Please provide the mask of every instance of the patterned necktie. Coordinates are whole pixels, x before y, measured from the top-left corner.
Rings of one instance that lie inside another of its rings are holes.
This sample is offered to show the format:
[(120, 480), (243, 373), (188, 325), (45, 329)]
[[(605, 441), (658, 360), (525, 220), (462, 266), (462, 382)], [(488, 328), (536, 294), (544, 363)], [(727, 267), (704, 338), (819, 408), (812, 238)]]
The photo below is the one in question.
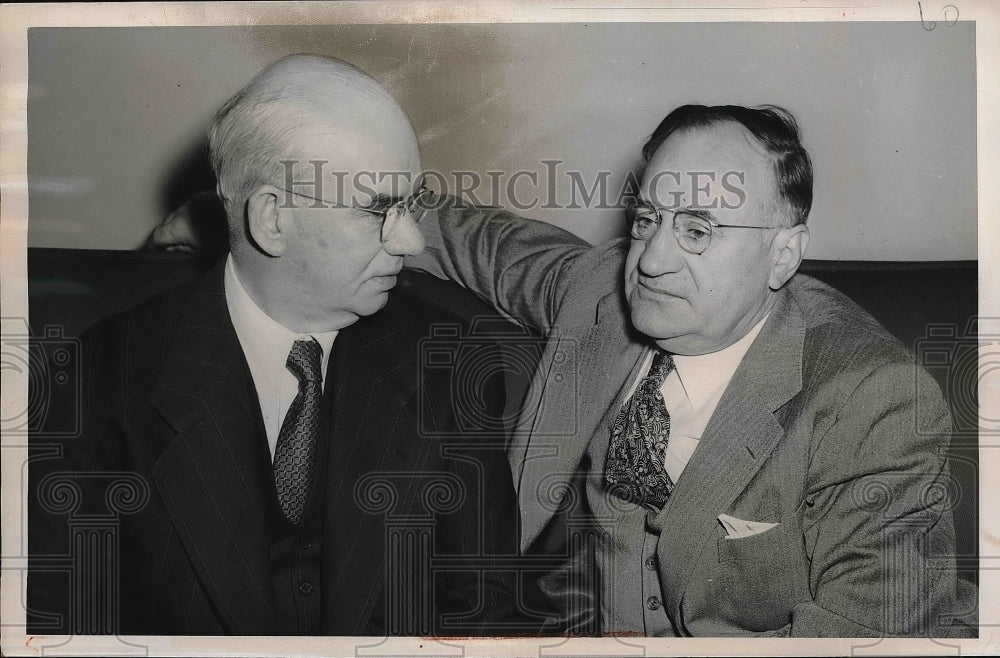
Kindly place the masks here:
[(662, 509), (675, 485), (665, 469), (664, 462), (670, 427), (670, 419), (659, 387), (675, 366), (669, 353), (658, 351), (654, 358), (648, 374), (644, 377), (631, 397), (622, 408), (614, 422), (605, 468), (605, 480), (611, 492), (622, 498), (657, 511)]
[(294, 526), (301, 523), (314, 469), (320, 422), (320, 403), (322, 396), (322, 348), (315, 339), (295, 341), (290, 351), (286, 364), (299, 380), (299, 389), (282, 423), (276, 447), (273, 468), (278, 498), (284, 515)]

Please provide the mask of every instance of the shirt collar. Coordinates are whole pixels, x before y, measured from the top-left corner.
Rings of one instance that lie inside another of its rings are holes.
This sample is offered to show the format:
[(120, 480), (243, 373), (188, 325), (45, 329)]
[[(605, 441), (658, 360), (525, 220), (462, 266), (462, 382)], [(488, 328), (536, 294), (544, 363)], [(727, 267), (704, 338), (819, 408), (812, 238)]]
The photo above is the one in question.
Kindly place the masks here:
[(768, 316), (764, 316), (742, 339), (717, 352), (693, 356), (673, 355), (676, 373), (692, 407), (697, 408), (711, 400), (715, 394), (720, 393), (729, 383), (749, 348), (761, 330)]
[(308, 334), (300, 334), (288, 329), (276, 321), (257, 305), (243, 286), (236, 271), (232, 255), (229, 254), (225, 268), (224, 279), (227, 307), (243, 351), (253, 370), (257, 370), (256, 366), (263, 366), (265, 372), (278, 372), (285, 368), (288, 355), (295, 340), (302, 339), (315, 338), (322, 348), (322, 370), (324, 379), (333, 343), (339, 331), (315, 332)]

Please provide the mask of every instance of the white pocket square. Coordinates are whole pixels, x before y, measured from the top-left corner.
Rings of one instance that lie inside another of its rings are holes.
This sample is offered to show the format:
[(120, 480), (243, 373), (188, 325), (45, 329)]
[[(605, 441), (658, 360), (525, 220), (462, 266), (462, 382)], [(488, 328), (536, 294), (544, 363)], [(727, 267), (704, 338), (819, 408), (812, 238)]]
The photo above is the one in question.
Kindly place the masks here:
[(727, 539), (735, 539), (747, 537), (762, 533), (780, 524), (772, 523), (743, 520), (726, 514), (722, 514), (717, 517), (719, 522), (723, 525), (727, 533)]

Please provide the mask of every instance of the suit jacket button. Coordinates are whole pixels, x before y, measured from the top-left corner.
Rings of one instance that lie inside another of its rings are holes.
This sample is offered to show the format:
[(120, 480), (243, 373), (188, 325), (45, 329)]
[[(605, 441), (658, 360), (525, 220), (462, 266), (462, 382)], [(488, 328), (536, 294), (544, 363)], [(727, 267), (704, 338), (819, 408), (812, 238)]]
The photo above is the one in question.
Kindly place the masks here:
[(644, 560), (644, 565), (647, 570), (654, 571), (657, 569), (657, 559), (655, 555), (651, 555)]
[(308, 581), (302, 581), (298, 586), (298, 590), (300, 594), (305, 595), (309, 595), (313, 590), (312, 584)]
[(302, 550), (309, 550), (313, 545), (313, 541), (311, 537), (307, 536), (302, 536), (300, 539), (300, 546)]
[(649, 596), (646, 601), (646, 607), (651, 610), (658, 610), (661, 606), (661, 602), (658, 596)]

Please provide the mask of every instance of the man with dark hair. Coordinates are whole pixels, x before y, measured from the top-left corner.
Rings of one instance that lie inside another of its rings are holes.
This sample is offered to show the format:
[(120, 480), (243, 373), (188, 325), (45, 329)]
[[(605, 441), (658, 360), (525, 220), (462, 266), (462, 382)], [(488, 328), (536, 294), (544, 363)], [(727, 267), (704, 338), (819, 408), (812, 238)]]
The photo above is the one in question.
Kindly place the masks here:
[[(531, 621), (523, 615), (509, 561), (516, 556), (516, 501), (503, 444), (464, 436), (449, 389), (421, 373), (417, 343), (440, 314), (407, 292), (393, 290), (405, 256), (420, 252), (424, 242), (417, 228), (427, 194), (415, 178), (421, 163), (416, 136), (402, 108), (374, 80), (342, 61), (316, 56), (290, 56), (264, 69), (219, 111), (210, 129), (210, 150), (228, 220), (230, 253), (199, 282), (166, 293), (96, 326), (83, 337), (81, 436), (61, 441), (62, 458), (33, 460), (29, 590), (29, 632), (212, 635), (492, 635), (531, 632)], [(117, 523), (113, 542), (88, 551), (66, 515), (94, 509), (120, 495), (106, 486), (109, 477), (128, 481), (133, 504)], [(289, 185), (285, 168), (330, 161), (357, 172), (410, 172), (406, 189), (397, 189), (398, 179), (373, 178), (367, 190), (316, 179), (311, 186)], [(481, 410), (501, 416), (504, 400), (487, 389)], [(90, 556), (69, 570), (50, 568), (65, 554)], [(450, 567), (431, 573), (430, 560), (444, 556)]]
[(754, 109), (731, 105), (711, 107), (696, 105), (685, 105), (674, 110), (660, 123), (642, 148), (643, 164), (648, 164), (664, 141), (674, 132), (706, 127), (726, 121), (740, 123), (767, 151), (774, 167), (779, 196), (787, 203), (790, 225), (805, 224), (811, 207), (813, 176), (811, 161), (808, 154), (800, 142), (798, 125), (795, 119), (788, 111), (776, 106), (766, 106)]
[[(784, 109), (688, 105), (669, 113), (642, 151), (646, 162), (640, 197), (629, 210), (631, 237), (592, 247), (563, 230), (496, 210), (443, 209), (421, 226), (428, 248), (407, 262), (467, 286), (501, 311), (550, 335), (529, 399), (538, 401), (523, 418), (509, 455), (520, 500), (523, 551), (537, 552), (566, 508), (585, 501), (598, 527), (590, 546), (581, 537), (569, 542), (570, 577), (550, 583), (555, 598), (574, 593), (584, 581), (574, 570), (596, 565), (603, 633), (712, 636), (918, 636), (950, 634), (952, 616), (958, 613), (951, 510), (941, 493), (948, 477), (944, 455), (952, 429), (947, 405), (928, 373), (914, 365), (912, 355), (858, 306), (833, 289), (797, 271), (808, 243), (807, 217), (812, 199), (812, 168), (794, 120)], [(573, 496), (574, 473), (583, 480), (583, 493)], [(575, 367), (575, 378), (551, 376)]]

